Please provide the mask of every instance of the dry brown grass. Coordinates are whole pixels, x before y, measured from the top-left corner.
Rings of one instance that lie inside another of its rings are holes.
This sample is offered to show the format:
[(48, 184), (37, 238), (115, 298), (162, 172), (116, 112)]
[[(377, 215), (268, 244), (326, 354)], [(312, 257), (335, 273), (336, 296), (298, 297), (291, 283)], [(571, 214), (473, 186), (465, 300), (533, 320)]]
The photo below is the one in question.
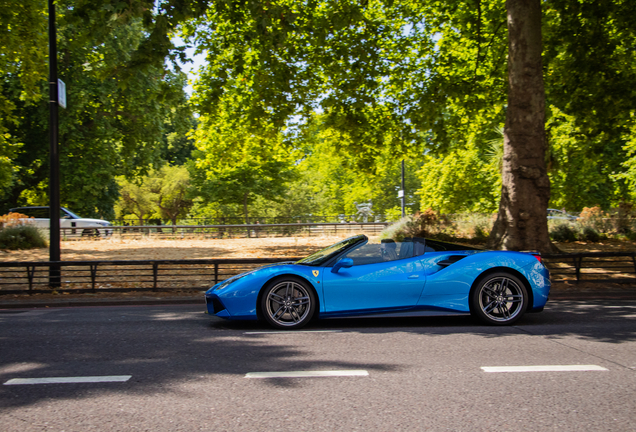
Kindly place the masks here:
[[(233, 258), (303, 257), (347, 237), (343, 236), (265, 238), (247, 239), (140, 239), (117, 238), (74, 241), (63, 241), (61, 247), (61, 255), (63, 261), (94, 260), (149, 260), (164, 259), (169, 260), (186, 259)], [(17, 251), (0, 251), (0, 261), (48, 261), (49, 253), (47, 248)]]
[[(119, 238), (67, 241), (62, 242), (62, 260), (68, 261), (89, 260), (130, 260), (235, 258), (302, 257), (321, 249), (349, 236), (349, 233), (338, 236), (257, 238), (245, 239), (201, 239)], [(635, 251), (636, 243), (628, 241), (609, 240), (597, 243), (576, 242), (556, 244), (564, 252)], [(49, 253), (47, 248), (13, 251), (0, 251), (0, 261), (48, 261)]]

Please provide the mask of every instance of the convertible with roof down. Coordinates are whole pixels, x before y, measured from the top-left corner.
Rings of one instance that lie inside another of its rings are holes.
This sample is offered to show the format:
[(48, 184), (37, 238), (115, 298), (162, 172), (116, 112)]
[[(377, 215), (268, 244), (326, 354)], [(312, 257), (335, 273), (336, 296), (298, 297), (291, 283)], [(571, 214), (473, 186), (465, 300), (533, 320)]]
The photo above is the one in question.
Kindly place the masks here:
[(519, 320), (525, 312), (541, 312), (548, 299), (550, 284), (549, 273), (538, 254), (508, 251), (487, 251), (435, 240), (419, 238), (407, 238), (397, 242), (390, 240), (371, 242), (362, 234), (341, 241), (297, 262), (286, 262), (265, 266), (230, 278), (217, 284), (208, 290), (205, 295), (208, 312), (218, 317), (235, 320), (264, 320), (277, 329), (299, 329), (315, 318), (348, 317), (382, 317), (446, 315), (470, 313), (485, 323), (495, 325), (509, 325)]

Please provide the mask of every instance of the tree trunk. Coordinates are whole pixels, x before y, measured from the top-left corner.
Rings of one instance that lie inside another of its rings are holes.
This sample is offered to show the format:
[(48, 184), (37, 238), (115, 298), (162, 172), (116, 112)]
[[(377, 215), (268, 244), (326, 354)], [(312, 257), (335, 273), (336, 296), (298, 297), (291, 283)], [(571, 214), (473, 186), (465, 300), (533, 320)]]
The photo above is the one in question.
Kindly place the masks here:
[(509, 41), (508, 72), (509, 80), (508, 103), (504, 133), (504, 151), (502, 177), (502, 192), (498, 215), (489, 239), (489, 247), (496, 249), (517, 250), (536, 250), (548, 253), (556, 249), (549, 239), (547, 223), (547, 210), (550, 194), (550, 185), (545, 162), (547, 144), (545, 130), (545, 94), (542, 75), (541, 0), (506, 0)]

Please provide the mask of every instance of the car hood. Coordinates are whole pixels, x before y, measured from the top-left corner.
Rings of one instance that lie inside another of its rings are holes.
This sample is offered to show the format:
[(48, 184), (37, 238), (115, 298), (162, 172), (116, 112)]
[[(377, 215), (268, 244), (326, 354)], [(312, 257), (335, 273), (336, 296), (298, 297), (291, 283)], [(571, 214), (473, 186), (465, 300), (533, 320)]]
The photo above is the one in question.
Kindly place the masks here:
[(79, 221), (88, 223), (92, 223), (102, 225), (106, 224), (110, 225), (110, 223), (104, 220), (87, 218), (83, 218), (79, 219), (76, 219), (76, 221)]

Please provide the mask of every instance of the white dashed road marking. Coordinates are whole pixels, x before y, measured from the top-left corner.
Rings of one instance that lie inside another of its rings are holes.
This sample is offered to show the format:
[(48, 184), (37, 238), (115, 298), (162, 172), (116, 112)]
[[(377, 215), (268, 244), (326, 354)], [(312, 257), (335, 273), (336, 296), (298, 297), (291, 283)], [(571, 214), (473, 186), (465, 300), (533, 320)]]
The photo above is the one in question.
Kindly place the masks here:
[(43, 384), (52, 384), (75, 383), (92, 383), (115, 382), (126, 382), (133, 376), (129, 375), (125, 375), (123, 376), (96, 376), (74, 377), (60, 377), (38, 378), (14, 378), (4, 383), (4, 385), (20, 385)]
[(339, 377), (362, 376), (369, 376), (368, 372), (365, 370), (334, 370), (332, 371), (301, 371), (279, 372), (253, 372), (245, 374), (245, 378), (301, 378), (324, 377)]
[(511, 366), (489, 367), (480, 367), (483, 371), (492, 373), (497, 372), (555, 372), (578, 371), (606, 371), (609, 369), (595, 365), (541, 365), (537, 366)]

